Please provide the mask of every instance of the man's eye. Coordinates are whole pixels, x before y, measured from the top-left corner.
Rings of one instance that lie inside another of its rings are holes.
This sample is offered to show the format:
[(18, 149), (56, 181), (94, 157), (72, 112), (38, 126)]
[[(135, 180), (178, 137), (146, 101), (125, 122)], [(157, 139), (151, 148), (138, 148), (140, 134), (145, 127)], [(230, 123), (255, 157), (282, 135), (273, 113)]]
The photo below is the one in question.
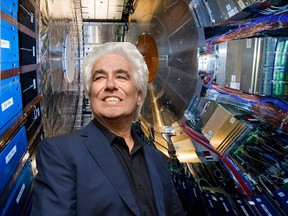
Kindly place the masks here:
[(127, 80), (128, 78), (125, 76), (117, 76), (117, 79), (123, 80)]
[(94, 76), (93, 78), (93, 82), (94, 81), (100, 80), (106, 78), (103, 76)]

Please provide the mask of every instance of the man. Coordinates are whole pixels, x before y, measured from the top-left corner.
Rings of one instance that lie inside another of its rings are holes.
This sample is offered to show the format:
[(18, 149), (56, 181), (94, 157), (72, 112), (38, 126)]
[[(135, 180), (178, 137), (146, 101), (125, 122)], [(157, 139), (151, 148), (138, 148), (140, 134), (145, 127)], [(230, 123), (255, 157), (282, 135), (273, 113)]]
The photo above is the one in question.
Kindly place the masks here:
[(97, 215), (101, 216), (156, 215), (184, 215), (183, 209), (173, 185), (167, 164), (162, 154), (152, 147), (144, 144), (131, 128), (133, 121), (137, 120), (147, 92), (148, 69), (142, 56), (135, 46), (127, 42), (110, 42), (97, 47), (84, 59), (82, 68), (83, 74), (83, 83), (86, 94), (89, 98), (94, 118), (89, 124), (80, 130), (70, 134), (44, 140), (40, 143), (36, 158), (38, 173), (35, 178), (32, 216), (65, 216), (79, 215), (84, 216)]

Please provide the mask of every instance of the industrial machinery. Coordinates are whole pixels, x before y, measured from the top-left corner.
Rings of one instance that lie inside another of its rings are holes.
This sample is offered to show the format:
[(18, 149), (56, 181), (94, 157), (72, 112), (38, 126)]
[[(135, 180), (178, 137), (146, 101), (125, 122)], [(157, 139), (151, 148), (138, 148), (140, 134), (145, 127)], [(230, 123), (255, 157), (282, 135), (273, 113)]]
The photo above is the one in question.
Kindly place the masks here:
[(67, 133), (81, 128), (93, 118), (89, 104), (89, 99), (85, 97), (81, 83), (81, 66), (83, 58), (93, 48), (100, 44), (110, 41), (128, 41), (135, 44), (144, 57), (149, 69), (148, 93), (145, 101), (140, 120), (133, 125), (142, 139), (162, 152), (167, 157), (174, 183), (187, 215), (288, 215), (288, 30), (288, 2), (277, 0), (257, 1), (253, 0), (94, 0), (1, 0), (0, 13), (1, 17), (0, 132), (0, 215), (28, 215), (32, 197), (33, 179), (37, 171), (35, 167), (35, 155), (38, 141), (43, 138)]

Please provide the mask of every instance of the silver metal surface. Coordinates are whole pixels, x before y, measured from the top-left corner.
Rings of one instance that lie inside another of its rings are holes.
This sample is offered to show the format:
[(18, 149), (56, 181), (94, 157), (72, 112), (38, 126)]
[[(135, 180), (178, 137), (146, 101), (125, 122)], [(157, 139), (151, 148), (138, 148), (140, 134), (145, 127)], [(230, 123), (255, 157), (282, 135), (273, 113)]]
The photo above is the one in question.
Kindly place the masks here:
[(140, 35), (144, 32), (150, 33), (155, 39), (157, 44), (160, 62), (158, 72), (154, 81), (149, 84), (149, 89), (148, 96), (144, 105), (142, 114), (148, 122), (157, 126), (171, 125), (184, 115), (183, 113), (192, 96), (198, 93), (197, 68), (198, 62), (197, 58), (198, 52), (198, 38), (201, 33), (194, 20), (188, 4), (185, 0), (171, 1), (149, 0), (151, 1), (139, 1), (136, 10), (132, 15), (127, 36), (128, 41), (135, 43)]

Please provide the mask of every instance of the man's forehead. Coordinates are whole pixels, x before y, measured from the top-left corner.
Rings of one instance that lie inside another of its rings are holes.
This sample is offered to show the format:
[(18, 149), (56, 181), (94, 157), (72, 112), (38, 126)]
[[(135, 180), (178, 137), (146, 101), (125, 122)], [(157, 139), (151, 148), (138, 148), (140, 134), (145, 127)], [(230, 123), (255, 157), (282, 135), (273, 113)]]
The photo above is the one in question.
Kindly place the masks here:
[(133, 71), (132, 70), (132, 66), (130, 62), (126, 59), (123, 57), (119, 55), (109, 54), (111, 55), (107, 55), (100, 58), (96, 61), (93, 67), (93, 71), (100, 69), (102, 69), (105, 71), (111, 70), (115, 71), (119, 71), (123, 70), (129, 72)]

